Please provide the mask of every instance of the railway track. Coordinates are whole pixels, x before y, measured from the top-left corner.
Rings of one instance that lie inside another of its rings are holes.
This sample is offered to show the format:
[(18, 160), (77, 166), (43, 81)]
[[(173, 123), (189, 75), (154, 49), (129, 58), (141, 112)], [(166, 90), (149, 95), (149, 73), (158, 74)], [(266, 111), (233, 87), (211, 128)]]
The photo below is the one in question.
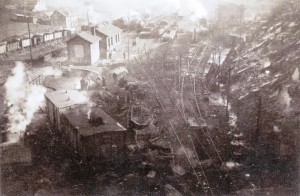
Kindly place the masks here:
[[(173, 136), (171, 141), (172, 141), (173, 146), (180, 144), (190, 165), (193, 169), (194, 173), (198, 180), (198, 184), (200, 184), (204, 193), (214, 195), (213, 190), (210, 186), (204, 171), (200, 163), (201, 171), (197, 171), (194, 164), (185, 149), (188, 148), (194, 150), (200, 162), (200, 159), (197, 154), (194, 142), (189, 132), (188, 121), (188, 117), (184, 112), (191, 110), (188, 103), (192, 102), (189, 97), (196, 97), (196, 85), (195, 76), (193, 80), (190, 76), (187, 80), (185, 74), (189, 75), (199, 69), (200, 64), (203, 60), (205, 55), (208, 60), (210, 53), (207, 46), (203, 49), (201, 44), (196, 46), (193, 54), (187, 53), (184, 55), (188, 57), (190, 56), (193, 58), (189, 61), (186, 57), (188, 63), (177, 68), (179, 77), (177, 84), (182, 86), (176, 88), (176, 81), (177, 77), (169, 77), (169, 73), (165, 72), (157, 74), (154, 71), (155, 64), (159, 58), (163, 58), (161, 64), (163, 67), (166, 54), (155, 55), (153, 59), (150, 59), (148, 54), (147, 63), (143, 63), (137, 60), (139, 66), (144, 67), (143, 78), (147, 78), (148, 84), (161, 108), (165, 118), (168, 122), (170, 126), (170, 132)], [(188, 81), (192, 82), (192, 86), (183, 97), (186, 83), (189, 87), (191, 85)], [(171, 80), (171, 85), (169, 84), (168, 80)], [(200, 56), (200, 60), (197, 60), (198, 56)], [(197, 63), (191, 65), (193, 61)], [(144, 68), (149, 66), (151, 69)]]

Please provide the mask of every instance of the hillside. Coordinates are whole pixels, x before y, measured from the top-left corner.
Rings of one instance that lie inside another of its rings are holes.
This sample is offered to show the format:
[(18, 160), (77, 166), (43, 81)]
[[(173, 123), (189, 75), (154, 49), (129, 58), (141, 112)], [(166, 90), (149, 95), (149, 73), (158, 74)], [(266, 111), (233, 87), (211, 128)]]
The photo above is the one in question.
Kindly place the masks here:
[(281, 186), (294, 187), (299, 184), (298, 173), (299, 138), (300, 90), (299, 81), (300, 59), (300, 5), (294, 1), (282, 1), (279, 5), (274, 8), (268, 20), (253, 30), (244, 43), (241, 44), (232, 50), (223, 64), (223, 74), (225, 78), (224, 83), (230, 83), (230, 93), (229, 101), (232, 107), (232, 111), (237, 117), (235, 133), (243, 135), (244, 141), (248, 149), (251, 149), (251, 155), (243, 160), (243, 164), (249, 167), (257, 173), (253, 180), (256, 186), (265, 188), (266, 187)]

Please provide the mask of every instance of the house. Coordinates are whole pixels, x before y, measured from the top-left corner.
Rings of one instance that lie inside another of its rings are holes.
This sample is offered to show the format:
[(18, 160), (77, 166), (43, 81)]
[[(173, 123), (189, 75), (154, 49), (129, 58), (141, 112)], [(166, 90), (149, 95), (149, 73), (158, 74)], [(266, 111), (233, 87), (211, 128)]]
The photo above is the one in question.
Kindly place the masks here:
[(87, 32), (82, 32), (78, 33), (67, 41), (68, 57), (71, 62), (76, 63), (81, 63), (85, 65), (93, 65), (99, 61), (100, 57), (100, 38), (91, 34)]
[(111, 56), (112, 52), (116, 50), (117, 46), (118, 46), (121, 44), (122, 40), (122, 29), (119, 28), (111, 24), (101, 24), (103, 25), (95, 26), (84, 26), (83, 25), (82, 30), (87, 30), (91, 31), (91, 33), (101, 38), (102, 42), (101, 43), (101, 50), (100, 52), (102, 56), (100, 57), (104, 58), (108, 58)]
[(56, 26), (64, 27), (68, 29), (72, 29), (76, 28), (77, 22), (77, 18), (75, 17), (70, 16), (68, 13), (65, 13), (61, 11), (57, 11), (57, 10), (53, 12), (53, 13), (50, 17), (50, 19), (51, 25)]
[(62, 129), (61, 122), (61, 114), (63, 113), (72, 107), (76, 105), (82, 104), (86, 104), (88, 100), (83, 94), (78, 91), (74, 90), (59, 90), (49, 93), (45, 94), (46, 110), (46, 112), (51, 122), (57, 130), (61, 130)]

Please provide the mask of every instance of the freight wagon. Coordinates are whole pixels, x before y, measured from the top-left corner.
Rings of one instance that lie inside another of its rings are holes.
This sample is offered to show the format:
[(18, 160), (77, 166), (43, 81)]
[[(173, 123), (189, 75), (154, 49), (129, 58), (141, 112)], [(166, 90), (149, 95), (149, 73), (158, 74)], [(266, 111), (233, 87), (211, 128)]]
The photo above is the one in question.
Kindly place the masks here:
[(67, 30), (57, 30), (57, 31), (41, 34), (34, 35), (29, 39), (26, 35), (22, 37), (18, 36), (13, 36), (2, 41), (1, 45), (0, 46), (0, 54), (4, 54), (4, 53), (17, 50), (23, 48), (29, 47), (31, 43), (31, 46), (35, 46), (40, 44), (49, 42), (55, 40), (61, 39), (69, 36), (70, 34), (71, 36), (71, 31)]
[(7, 48), (6, 45), (7, 47), (7, 42), (1, 42), (0, 45), (0, 54), (3, 54), (7, 52)]

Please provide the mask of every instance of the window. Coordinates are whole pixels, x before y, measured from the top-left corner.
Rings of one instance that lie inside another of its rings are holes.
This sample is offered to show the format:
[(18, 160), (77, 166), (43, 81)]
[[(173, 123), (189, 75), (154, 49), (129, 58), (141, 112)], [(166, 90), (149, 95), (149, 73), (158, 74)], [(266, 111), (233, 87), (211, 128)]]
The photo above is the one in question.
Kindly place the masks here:
[(111, 37), (111, 45), (113, 45), (113, 37)]
[(118, 40), (117, 34), (115, 36), (116, 42), (117, 44)]

